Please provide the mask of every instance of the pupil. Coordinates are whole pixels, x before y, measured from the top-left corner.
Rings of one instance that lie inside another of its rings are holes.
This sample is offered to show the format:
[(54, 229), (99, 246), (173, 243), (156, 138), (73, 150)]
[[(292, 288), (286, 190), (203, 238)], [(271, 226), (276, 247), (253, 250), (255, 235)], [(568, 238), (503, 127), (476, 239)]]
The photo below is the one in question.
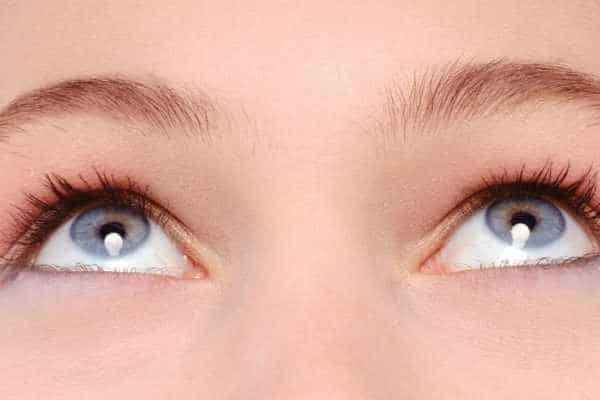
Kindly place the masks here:
[(120, 236), (124, 238), (126, 236), (126, 232), (124, 227), (121, 223), (117, 222), (112, 222), (107, 224), (106, 224), (101, 227), (99, 232), (102, 239), (106, 238), (106, 236), (112, 233), (116, 233), (120, 235)]
[(520, 223), (526, 224), (525, 225), (529, 228), (531, 232), (537, 224), (537, 222), (536, 217), (529, 213), (525, 212), (518, 212), (512, 215), (510, 222), (512, 226), (513, 226)]

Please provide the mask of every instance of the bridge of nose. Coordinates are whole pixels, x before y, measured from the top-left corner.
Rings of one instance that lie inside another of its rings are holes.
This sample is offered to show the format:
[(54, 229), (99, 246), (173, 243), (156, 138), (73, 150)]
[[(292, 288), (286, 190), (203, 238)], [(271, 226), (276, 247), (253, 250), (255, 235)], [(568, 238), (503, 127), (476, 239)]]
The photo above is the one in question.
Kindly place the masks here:
[[(394, 316), (390, 315), (393, 292), (369, 272), (369, 266), (363, 265), (367, 258), (348, 254), (319, 262), (319, 257), (314, 254), (308, 257), (287, 257), (288, 265), (280, 265), (286, 260), (270, 260), (269, 275), (261, 269), (240, 292), (242, 296), (232, 315), (236, 333), (232, 351), (235, 361), (234, 369), (245, 371), (240, 378), (253, 388), (251, 392), (262, 393), (268, 398), (319, 398), (324, 395), (331, 396), (321, 398), (378, 398), (365, 396), (373, 387), (383, 391), (390, 387), (389, 380), (381, 371), (393, 371), (398, 362), (394, 355), (401, 341), (396, 332)], [(340, 269), (326, 263), (339, 263)], [(300, 397), (288, 397), (295, 393)]]
[[(242, 256), (226, 269), (228, 284), (224, 290), (225, 303), (219, 348), (227, 352), (227, 361), (213, 376), (226, 376), (235, 383), (232, 398), (345, 398), (391, 398), (405, 379), (388, 376), (389, 372), (398, 370), (400, 353), (409, 341), (398, 333), (398, 317), (403, 311), (395, 309), (397, 289), (389, 279), (392, 264), (384, 262), (361, 211), (361, 202), (352, 200), (339, 205), (340, 198), (329, 192), (305, 193), (287, 182), (287, 192), (265, 184), (263, 196), (269, 199), (269, 207), (257, 209), (252, 221), (252, 233)], [(267, 199), (258, 199), (257, 203), (264, 203)]]

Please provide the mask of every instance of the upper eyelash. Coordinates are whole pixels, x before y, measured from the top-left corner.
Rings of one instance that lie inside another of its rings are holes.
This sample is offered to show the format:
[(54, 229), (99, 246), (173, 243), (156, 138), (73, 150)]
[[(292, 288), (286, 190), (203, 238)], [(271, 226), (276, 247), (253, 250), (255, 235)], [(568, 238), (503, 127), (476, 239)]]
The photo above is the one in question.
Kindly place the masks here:
[(471, 199), (476, 202), (475, 206), (470, 208), (478, 208), (487, 205), (491, 200), (523, 193), (546, 197), (551, 200), (558, 201), (582, 217), (588, 222), (593, 224), (594, 233), (600, 237), (600, 202), (597, 198), (597, 179), (598, 173), (592, 165), (580, 175), (567, 184), (572, 176), (570, 163), (557, 169), (552, 161), (547, 161), (541, 168), (529, 169), (525, 163), (516, 173), (511, 173), (505, 169), (500, 173), (493, 173), (486, 177), (482, 178), (482, 184), (479, 190), (467, 200)]
[[(54, 174), (45, 175), (44, 184), (53, 199), (47, 200), (30, 193), (25, 193), (25, 199), (28, 204), (26, 208), (13, 204), (12, 221), (9, 232), (0, 236), (0, 238), (9, 249), (14, 247), (29, 248), (40, 245), (50, 233), (60, 226), (67, 219), (83, 209), (96, 204), (104, 203), (129, 207), (142, 213), (145, 217), (153, 219), (159, 226), (164, 226), (171, 217), (164, 209), (150, 200), (150, 190), (148, 186), (142, 187), (129, 177), (122, 181), (94, 169), (97, 184), (93, 184), (81, 175), (78, 176), (80, 183), (79, 187), (60, 175)], [(25, 262), (30, 255), (31, 251), (22, 253), (18, 252), (9, 256), (3, 256), (0, 260), (6, 263)]]
[[(50, 195), (43, 198), (32, 194), (24, 194), (29, 207), (25, 208), (13, 205), (12, 222), (9, 232), (4, 233), (0, 232), (0, 239), (10, 249), (16, 246), (29, 249), (21, 254), (24, 258), (0, 256), (0, 266), (25, 262), (32, 252), (31, 248), (40, 245), (54, 229), (58, 228), (69, 217), (87, 207), (100, 203), (105, 203), (130, 207), (140, 211), (145, 216), (152, 219), (159, 225), (164, 226), (174, 218), (166, 209), (151, 200), (150, 190), (148, 186), (142, 187), (129, 177), (120, 180), (94, 169), (96, 182), (92, 184), (80, 174), (78, 186), (58, 174), (49, 174), (44, 177), (44, 184)], [(592, 166), (568, 184), (572, 174), (570, 165), (558, 168), (550, 161), (540, 168), (530, 170), (525, 164), (514, 174), (505, 169), (482, 178), (482, 183), (476, 193), (465, 200), (458, 207), (462, 207), (471, 200), (471, 210), (475, 207), (482, 207), (492, 199), (524, 192), (547, 197), (563, 203), (591, 222), (597, 237), (600, 237), (600, 202), (596, 199), (597, 183), (597, 173)]]
[(515, 174), (510, 174), (505, 168), (501, 174), (491, 175), (491, 178), (483, 178), (483, 185), (486, 190), (494, 192), (498, 195), (503, 191), (519, 188), (524, 188), (541, 194), (554, 195), (560, 198), (568, 199), (572, 207), (578, 210), (584, 206), (590, 206), (595, 198), (597, 187), (597, 173), (592, 165), (580, 176), (569, 184), (565, 184), (566, 180), (571, 176), (571, 166), (569, 164), (557, 170), (552, 161), (548, 161), (541, 168), (529, 172), (526, 164), (523, 164), (520, 170)]
[[(29, 193), (24, 194), (30, 208), (23, 208), (13, 204), (11, 234), (0, 235), (0, 240), (10, 245), (21, 244), (26, 246), (38, 243), (45, 238), (45, 234), (58, 226), (63, 222), (59, 217), (65, 218), (91, 203), (104, 201), (111, 204), (128, 206), (140, 211), (147, 217), (152, 216), (159, 225), (164, 225), (169, 217), (166, 212), (156, 212), (162, 209), (148, 199), (151, 198), (149, 186), (141, 187), (131, 177), (125, 176), (125, 183), (119, 182), (115, 177), (94, 169), (94, 173), (98, 182), (96, 187), (81, 175), (77, 176), (84, 187), (80, 189), (59, 174), (48, 174), (44, 176), (44, 185), (55, 199), (48, 201)], [(478, 205), (482, 206), (493, 198), (514, 195), (519, 192), (527, 192), (550, 197), (563, 202), (590, 220), (597, 220), (600, 216), (600, 202), (593, 203), (597, 189), (597, 171), (591, 166), (579, 177), (566, 186), (565, 182), (571, 174), (570, 164), (556, 170), (552, 161), (548, 161), (540, 168), (529, 171), (527, 165), (523, 164), (517, 172), (512, 174), (504, 168), (501, 173), (494, 173), (482, 178), (482, 184), (476, 194), (468, 198), (478, 197)]]

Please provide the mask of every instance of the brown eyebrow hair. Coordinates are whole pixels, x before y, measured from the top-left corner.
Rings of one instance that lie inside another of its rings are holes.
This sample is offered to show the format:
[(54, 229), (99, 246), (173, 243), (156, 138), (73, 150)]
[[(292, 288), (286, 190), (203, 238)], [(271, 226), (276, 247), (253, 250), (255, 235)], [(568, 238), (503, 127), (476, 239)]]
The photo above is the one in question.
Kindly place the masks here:
[(153, 129), (167, 134), (174, 129), (181, 129), (198, 134), (208, 139), (216, 119), (217, 107), (208, 96), (198, 90), (180, 89), (176, 90), (156, 80), (143, 82), (117, 77), (102, 77), (96, 78), (68, 80), (26, 93), (8, 104), (0, 113), (0, 142), (13, 132), (22, 130), (22, 126), (48, 116), (62, 116), (79, 113), (96, 114), (113, 118), (125, 123), (136, 122), (150, 125)]
[(580, 72), (559, 64), (510, 62), (501, 59), (483, 63), (463, 63), (457, 61), (439, 69), (431, 69), (419, 75), (413, 75), (408, 85), (404, 85), (397, 79), (387, 86), (385, 92), (386, 102), (384, 127), (394, 135), (400, 133), (405, 137), (411, 131), (435, 130), (442, 124), (449, 124), (455, 121), (483, 117), (536, 100), (552, 100), (562, 102), (580, 102), (594, 113), (600, 112), (600, 81), (593, 75)]
[[(395, 79), (385, 88), (384, 120), (377, 123), (387, 134), (407, 136), (408, 132), (434, 129), (457, 120), (486, 116), (510, 107), (516, 107), (526, 102), (544, 99), (567, 102), (577, 101), (596, 113), (600, 112), (600, 81), (594, 76), (558, 64), (513, 62), (505, 60), (495, 60), (488, 62), (454, 62), (445, 67), (427, 70), (423, 73), (414, 75), (407, 86)], [(51, 116), (62, 116), (80, 113), (94, 113), (124, 122), (136, 122), (149, 125), (156, 131), (167, 133), (178, 129), (197, 134), (209, 141), (222, 111), (210, 97), (198, 90), (174, 89), (158, 81), (137, 81), (120, 77), (99, 77), (95, 78), (68, 80), (26, 93), (8, 104), (0, 113), (0, 143), (15, 132), (22, 131), (27, 124)]]

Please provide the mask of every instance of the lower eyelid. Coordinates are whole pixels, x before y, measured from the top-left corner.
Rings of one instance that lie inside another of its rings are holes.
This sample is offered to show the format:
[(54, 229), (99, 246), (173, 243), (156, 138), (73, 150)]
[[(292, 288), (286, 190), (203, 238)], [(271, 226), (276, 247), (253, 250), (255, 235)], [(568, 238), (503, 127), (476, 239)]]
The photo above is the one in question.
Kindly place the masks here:
[(449, 273), (429, 273), (417, 274), (418, 279), (434, 280), (440, 282), (447, 280), (452, 281), (456, 280), (464, 284), (479, 288), (489, 286), (491, 291), (505, 285), (516, 289), (520, 286), (523, 290), (540, 289), (547, 290), (567, 286), (577, 289), (587, 285), (595, 296), (600, 285), (600, 252), (560, 263), (537, 265), (533, 264), (518, 266), (511, 266), (499, 268), (487, 268), (466, 270)]
[(4, 287), (10, 284), (15, 281), (22, 272), (30, 268), (29, 264), (21, 263), (9, 262), (0, 264), (0, 291)]
[[(183, 280), (168, 276), (148, 274), (123, 273), (113, 272), (91, 273), (78, 273), (54, 271), (32, 270), (23, 270), (4, 286), (0, 286), (0, 292), (12, 290), (30, 292), (38, 294), (42, 291), (55, 295), (62, 295), (72, 299), (75, 294), (79, 302), (86, 297), (95, 299), (103, 293), (119, 293), (130, 298), (137, 292), (144, 292), (148, 290), (160, 290), (164, 289), (168, 292), (176, 286), (181, 287), (192, 287), (195, 291), (212, 292), (217, 286), (205, 281)], [(110, 298), (116, 298), (112, 294)]]
[(419, 272), (426, 274), (436, 275), (452, 274), (487, 273), (491, 276), (498, 274), (506, 274), (510, 272), (514, 273), (516, 272), (524, 274), (537, 274), (541, 272), (551, 271), (562, 272), (573, 272), (593, 269), (600, 272), (600, 251), (596, 250), (595, 252), (572, 258), (559, 260), (540, 260), (539, 262), (527, 263), (511, 266), (494, 266), (492, 265), (453, 271), (451, 268), (439, 260), (438, 253), (428, 259), (422, 266)]

